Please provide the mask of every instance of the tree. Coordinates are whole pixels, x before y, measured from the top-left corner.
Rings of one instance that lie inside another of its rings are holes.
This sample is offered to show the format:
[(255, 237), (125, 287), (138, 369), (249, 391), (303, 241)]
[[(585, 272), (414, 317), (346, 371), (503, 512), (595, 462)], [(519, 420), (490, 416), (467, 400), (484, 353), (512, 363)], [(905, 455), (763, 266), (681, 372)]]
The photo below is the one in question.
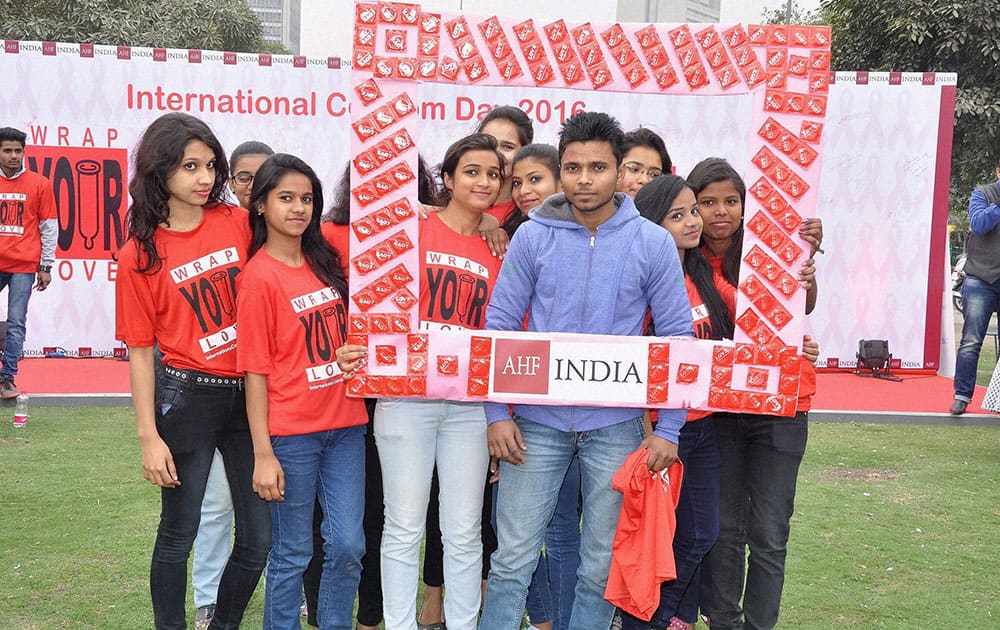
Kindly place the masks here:
[(1000, 157), (1000, 81), (997, 76), (1000, 65), (1000, 11), (995, 0), (824, 0), (820, 11), (833, 28), (832, 59), (835, 68), (845, 70), (954, 72), (958, 74), (958, 84), (950, 193), (950, 219), (957, 225), (967, 226), (967, 207), (969, 194), (975, 185), (993, 180), (992, 173)]
[(818, 10), (812, 11), (808, 11), (804, 9), (796, 2), (793, 0), (789, 2), (782, 2), (774, 8), (765, 7), (762, 12), (762, 22), (769, 24), (817, 24), (822, 23), (822, 12)]
[(0, 0), (0, 37), (12, 39), (73, 42), (154, 47), (187, 48), (247, 52), (266, 51), (260, 21), (244, 0)]

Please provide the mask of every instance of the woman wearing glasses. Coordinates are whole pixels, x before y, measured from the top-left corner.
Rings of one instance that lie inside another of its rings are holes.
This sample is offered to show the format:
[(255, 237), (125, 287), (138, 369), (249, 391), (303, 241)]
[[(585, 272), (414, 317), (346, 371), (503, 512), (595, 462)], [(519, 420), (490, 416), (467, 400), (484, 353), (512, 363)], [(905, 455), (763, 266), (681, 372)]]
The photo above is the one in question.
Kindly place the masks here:
[(231, 175), (229, 182), (229, 188), (236, 197), (241, 207), (249, 208), (250, 198), (254, 176), (263, 162), (274, 153), (269, 145), (257, 141), (249, 141), (239, 144), (230, 156)]
[(651, 130), (641, 127), (625, 134), (623, 146), (623, 157), (616, 188), (617, 192), (624, 192), (634, 199), (639, 190), (646, 184), (662, 174), (671, 172), (672, 162), (662, 138)]

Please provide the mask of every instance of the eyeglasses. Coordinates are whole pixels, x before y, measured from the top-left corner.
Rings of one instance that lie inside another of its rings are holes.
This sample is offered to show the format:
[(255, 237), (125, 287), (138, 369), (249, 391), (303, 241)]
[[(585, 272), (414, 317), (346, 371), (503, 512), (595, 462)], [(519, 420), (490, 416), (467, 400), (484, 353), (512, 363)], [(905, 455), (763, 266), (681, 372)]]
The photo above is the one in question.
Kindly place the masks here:
[(248, 186), (253, 182), (254, 178), (254, 174), (244, 171), (235, 174), (230, 178), (234, 183), (243, 186)]
[(626, 162), (624, 165), (631, 175), (644, 175), (651, 179), (661, 176), (664, 172), (660, 169), (656, 168), (647, 168), (636, 162)]

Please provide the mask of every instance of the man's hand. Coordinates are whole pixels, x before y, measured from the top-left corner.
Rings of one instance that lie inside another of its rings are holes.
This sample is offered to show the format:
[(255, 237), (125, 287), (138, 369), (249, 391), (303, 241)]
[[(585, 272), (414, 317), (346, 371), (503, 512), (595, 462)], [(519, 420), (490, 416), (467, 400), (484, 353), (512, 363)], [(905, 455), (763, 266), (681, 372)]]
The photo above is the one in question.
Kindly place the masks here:
[(512, 420), (503, 420), (488, 425), (488, 435), (489, 455), (496, 460), (503, 460), (515, 465), (523, 463), (524, 459), (523, 453), (527, 448), (517, 424)]
[(647, 460), (648, 469), (652, 472), (660, 472), (668, 467), (678, 460), (678, 448), (676, 444), (654, 434), (646, 437), (639, 446), (639, 450), (647, 448), (649, 452)]
[(36, 284), (34, 288), (39, 291), (44, 291), (48, 286), (51, 282), (51, 272), (38, 271), (36, 275)]

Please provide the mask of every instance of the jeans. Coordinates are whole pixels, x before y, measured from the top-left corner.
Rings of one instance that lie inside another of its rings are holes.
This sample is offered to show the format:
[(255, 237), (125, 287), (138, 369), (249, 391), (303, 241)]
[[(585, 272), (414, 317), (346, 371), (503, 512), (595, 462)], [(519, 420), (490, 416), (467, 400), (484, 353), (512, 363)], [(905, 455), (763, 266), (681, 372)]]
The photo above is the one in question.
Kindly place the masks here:
[(1000, 280), (991, 284), (972, 276), (966, 276), (961, 289), (963, 302), (963, 325), (961, 339), (957, 353), (954, 381), (955, 399), (970, 402), (976, 385), (979, 358), (982, 345), (987, 332), (990, 320), (1000, 304)]
[(237, 629), (265, 565), (271, 541), (268, 506), (252, 491), (253, 451), (246, 413), (244, 391), (236, 389), (204, 386), (185, 382), (166, 376), (157, 387), (155, 408), (157, 431), (171, 451), (181, 486), (161, 489), (161, 514), (150, 568), (150, 588), (156, 628), (166, 630), (186, 628), (185, 605), (188, 559), (197, 533), (207, 480), (216, 448), (222, 455), (233, 501), (236, 530), (234, 546), (219, 584), (212, 629)]
[(702, 608), (711, 619), (713, 630), (743, 629), (752, 630), (773, 628), (777, 622), (784, 579), (784, 567), (798, 472), (807, 442), (808, 415), (802, 411), (793, 418), (746, 414), (714, 414), (720, 457), (720, 528), (718, 540), (706, 558), (708, 583), (704, 585)]
[(693, 623), (697, 620), (702, 561), (718, 538), (719, 529), (720, 456), (713, 416), (685, 423), (680, 432), (678, 447), (679, 457), (684, 465), (684, 475), (677, 507), (673, 549), (677, 576), (675, 580), (662, 583), (659, 607), (648, 623), (623, 612), (623, 630), (643, 630), (653, 627), (666, 627), (675, 616), (685, 622)]
[(195, 608), (215, 604), (220, 580), (230, 553), (233, 530), (233, 505), (221, 453), (216, 449), (212, 463), (201, 508), (201, 519), (194, 545), (192, 569), (192, 580)]
[(518, 465), (501, 462), (497, 506), (498, 551), (494, 553), (480, 630), (519, 630), (531, 576), (537, 565), (546, 529), (555, 512), (559, 491), (574, 455), (580, 462), (583, 508), (579, 570), (569, 627), (575, 630), (608, 630), (615, 608), (604, 599), (612, 552), (612, 545), (623, 496), (611, 487), (612, 476), (643, 440), (644, 429), (641, 417), (586, 432), (565, 432), (515, 416), (527, 449), (524, 462)]
[(350, 629), (352, 625), (354, 600), (358, 585), (364, 548), (363, 518), (364, 502), (364, 425), (299, 435), (273, 436), (270, 441), (285, 476), (284, 501), (270, 503), (272, 536), (266, 584), (263, 625), (264, 629), (299, 630), (303, 574), (313, 555), (313, 525), (314, 505), (318, 496), (323, 512), (324, 560), (318, 611), (320, 627), (324, 629)]
[(444, 551), (444, 575), (447, 586), (444, 599), (444, 610), (448, 625), (454, 628), (475, 628), (480, 601), (482, 553), (481, 520), (483, 492), (489, 460), (485, 416), (481, 403), (463, 403), (438, 400), (412, 400), (382, 399), (377, 404), (374, 423), (383, 479), (385, 518), (381, 554), (384, 618), (386, 630), (416, 630), (416, 599), (419, 557), (433, 470), (436, 464), (440, 482), (440, 519)]
[(580, 562), (580, 524), (581, 518), (580, 469), (579, 460), (575, 457), (570, 464), (560, 489), (553, 518), (546, 529), (544, 542), (545, 548), (529, 585), (526, 601), (527, 614), (532, 623), (552, 620), (554, 630), (568, 630), (577, 579), (576, 575)]
[[(366, 549), (363, 559), (358, 594), (357, 622), (362, 625), (377, 626), (383, 621), (383, 599), (381, 585), (380, 550), (384, 523), (384, 506), (382, 478), (379, 458), (375, 441), (373, 424), (370, 419), (366, 439), (364, 528)], [(374, 409), (374, 400), (366, 401), (370, 418)]]
[(0, 290), (8, 287), (7, 330), (2, 355), (2, 368), (0, 368), (0, 381), (14, 381), (18, 371), (18, 362), (22, 352), (26, 334), (26, 321), (28, 304), (36, 277), (35, 273), (14, 273), (0, 272)]

